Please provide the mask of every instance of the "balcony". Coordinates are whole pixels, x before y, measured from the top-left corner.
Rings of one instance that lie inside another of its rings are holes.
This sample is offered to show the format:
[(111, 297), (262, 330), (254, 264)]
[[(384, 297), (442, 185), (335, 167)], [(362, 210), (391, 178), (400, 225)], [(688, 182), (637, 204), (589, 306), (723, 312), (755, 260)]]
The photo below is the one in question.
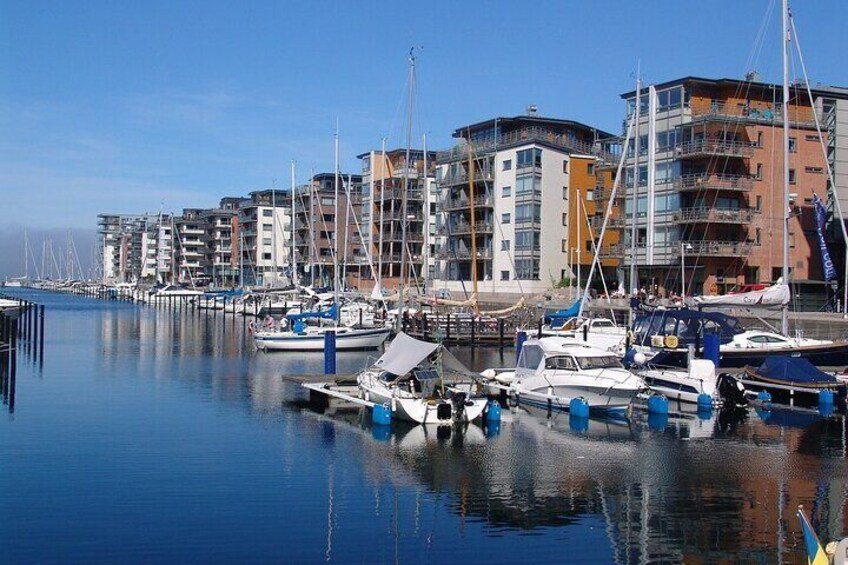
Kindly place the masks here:
[[(731, 104), (716, 100), (711, 100), (708, 105), (701, 106), (697, 105), (692, 108), (692, 123), (718, 122), (725, 123), (755, 123), (769, 125), (782, 123), (783, 117), (782, 111), (769, 108), (750, 108), (745, 105)], [(815, 119), (813, 111), (807, 107), (791, 106), (789, 112), (790, 126), (815, 129)]]
[(415, 167), (411, 167), (401, 166), (399, 167), (395, 167), (393, 171), (393, 177), (397, 178), (410, 179), (416, 179), (421, 176), (421, 172)]
[(727, 224), (750, 224), (756, 211), (752, 209), (745, 208), (739, 209), (703, 208), (699, 207), (697, 208), (683, 208), (673, 213), (673, 221), (683, 224), (700, 223)]
[[(471, 203), (469, 199), (464, 197), (454, 198), (443, 201), (442, 206), (443, 211), (469, 210), (471, 207)], [(494, 205), (491, 197), (483, 195), (475, 197), (474, 202), (474, 207), (487, 207), (491, 208)]]
[[(626, 217), (610, 217), (607, 223), (607, 229), (621, 229), (627, 227), (628, 222)], [(597, 234), (601, 229), (603, 224), (604, 218), (603, 216), (593, 216), (590, 220), (590, 226)]]
[[(463, 172), (451, 175), (449, 174), (444, 176), (439, 182), (439, 186), (446, 187), (455, 185), (466, 184), (470, 181), (467, 173), (463, 171)], [(484, 169), (480, 170), (475, 170), (474, 177), (474, 181), (492, 182), (494, 179), (494, 175), (491, 170)]]
[(195, 227), (180, 226), (179, 231), (180, 235), (205, 235), (205, 230), (201, 228)]
[[(612, 193), (612, 186), (607, 187), (596, 187), (593, 192), (593, 196), (595, 201), (608, 201)], [(625, 187), (619, 186), (616, 193), (615, 198), (617, 201), (624, 200), (627, 196)]]
[[(691, 256), (708, 257), (747, 257), (751, 252), (754, 243), (746, 241), (691, 241), (686, 243), (685, 255), (687, 259)], [(678, 254), (682, 251), (679, 245), (675, 247)]]
[[(464, 249), (450, 250), (452, 249), (439, 248), (436, 253), (437, 258), (446, 260), (467, 261), (471, 261), (471, 251), (468, 249)], [(490, 260), (492, 257), (492, 250), (488, 248), (479, 248), (477, 251), (477, 260)]]
[(752, 156), (754, 149), (749, 142), (727, 141), (701, 139), (682, 144), (676, 147), (675, 153), (678, 157), (685, 158), (715, 157), (740, 158), (748, 158)]
[(750, 192), (753, 188), (753, 180), (750, 176), (744, 175), (731, 175), (703, 173), (705, 174), (694, 174), (681, 176), (674, 179), (673, 184), (674, 188), (680, 191), (690, 191), (713, 190), (740, 192)]
[(381, 201), (400, 200), (403, 198), (403, 193), (406, 192), (407, 201), (416, 200), (422, 200), (423, 195), (422, 191), (414, 187), (407, 190), (403, 188), (387, 188), (382, 191), (382, 196), (378, 186), (377, 188), (376, 186), (373, 197), (374, 203), (377, 204)]
[[(440, 226), (436, 229), (436, 235), (443, 236), (453, 236), (467, 234), (471, 234), (471, 226), (470, 222), (463, 222), (448, 226), (444, 225)], [(492, 222), (479, 221), (475, 223), (474, 230), (476, 234), (492, 234), (494, 226)]]

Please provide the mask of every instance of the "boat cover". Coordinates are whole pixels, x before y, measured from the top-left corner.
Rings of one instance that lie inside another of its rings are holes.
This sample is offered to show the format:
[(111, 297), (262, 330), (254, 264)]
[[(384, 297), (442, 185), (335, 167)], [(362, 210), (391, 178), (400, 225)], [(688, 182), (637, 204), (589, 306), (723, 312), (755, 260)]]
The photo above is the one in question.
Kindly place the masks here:
[(395, 375), (402, 376), (408, 373), (424, 360), (438, 348), (438, 344), (425, 342), (415, 339), (401, 331), (391, 342), (382, 356), (376, 361), (375, 366)]
[(332, 304), (327, 310), (314, 312), (306, 312), (287, 314), (286, 317), (289, 321), (295, 321), (300, 320), (321, 318), (326, 319), (335, 319), (337, 314), (337, 308), (335, 304)]
[(580, 307), (581, 301), (579, 298), (573, 305), (566, 309), (559, 310), (545, 315), (545, 322), (550, 323), (555, 319), (559, 320), (563, 320), (577, 317), (580, 312)]
[(782, 355), (767, 356), (763, 363), (756, 369), (756, 373), (774, 382), (784, 382), (792, 384), (825, 384), (832, 383), (835, 387), (839, 383), (834, 376), (821, 371), (805, 358)]
[(731, 306), (746, 307), (769, 308), (780, 308), (790, 303), (791, 293), (788, 284), (779, 283), (761, 290), (739, 293), (732, 293), (724, 295), (712, 296), (699, 296), (695, 297), (696, 303), (705, 306)]

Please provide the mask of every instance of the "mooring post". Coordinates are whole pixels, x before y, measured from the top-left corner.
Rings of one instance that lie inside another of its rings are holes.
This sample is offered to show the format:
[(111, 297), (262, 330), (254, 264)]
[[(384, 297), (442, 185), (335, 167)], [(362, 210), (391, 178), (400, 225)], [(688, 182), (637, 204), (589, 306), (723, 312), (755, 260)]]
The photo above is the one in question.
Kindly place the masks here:
[(324, 373), (328, 375), (336, 374), (336, 332), (328, 330), (324, 334)]
[(498, 323), (498, 338), (499, 348), (503, 349), (504, 345), (505, 318), (499, 318)]

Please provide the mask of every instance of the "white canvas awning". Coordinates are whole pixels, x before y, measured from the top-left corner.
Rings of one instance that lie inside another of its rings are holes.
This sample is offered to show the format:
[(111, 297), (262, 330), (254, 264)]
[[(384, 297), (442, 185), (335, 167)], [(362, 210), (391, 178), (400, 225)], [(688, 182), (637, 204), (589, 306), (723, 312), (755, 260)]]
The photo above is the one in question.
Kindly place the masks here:
[(375, 366), (398, 376), (404, 375), (413, 369), (437, 349), (440, 345), (415, 339), (404, 333), (400, 332), (389, 345), (383, 355), (376, 361)]

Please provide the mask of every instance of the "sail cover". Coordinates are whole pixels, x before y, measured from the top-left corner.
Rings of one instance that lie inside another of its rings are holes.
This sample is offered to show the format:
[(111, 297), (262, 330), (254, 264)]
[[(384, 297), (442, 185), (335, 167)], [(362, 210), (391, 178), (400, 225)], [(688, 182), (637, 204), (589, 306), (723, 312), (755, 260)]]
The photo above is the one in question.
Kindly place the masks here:
[(791, 298), (789, 284), (778, 283), (765, 289), (741, 293), (730, 294), (715, 296), (699, 296), (695, 297), (696, 303), (705, 306), (729, 306), (748, 307), (771, 308), (779, 308), (789, 303)]
[(415, 339), (404, 333), (400, 332), (389, 345), (383, 355), (376, 361), (375, 366), (390, 373), (400, 376), (404, 375), (413, 369), (438, 348), (438, 344), (425, 342)]
[(825, 384), (830, 383), (837, 386), (838, 381), (834, 376), (821, 371), (805, 358), (775, 355), (767, 357), (756, 371), (760, 375), (772, 381), (783, 382), (790, 384)]

